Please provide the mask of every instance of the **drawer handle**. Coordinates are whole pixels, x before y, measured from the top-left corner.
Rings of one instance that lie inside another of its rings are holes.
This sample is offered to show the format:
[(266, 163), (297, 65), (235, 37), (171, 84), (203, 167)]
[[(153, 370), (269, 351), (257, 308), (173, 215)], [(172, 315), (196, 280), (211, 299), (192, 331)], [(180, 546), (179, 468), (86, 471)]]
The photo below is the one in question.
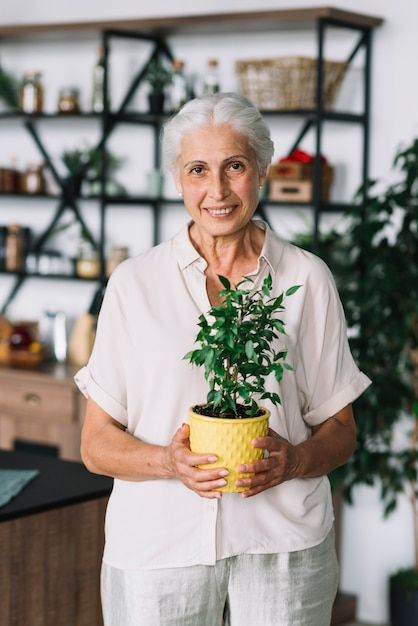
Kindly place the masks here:
[(41, 398), (38, 394), (32, 393), (28, 393), (24, 395), (24, 399), (25, 403), (33, 407), (38, 406), (41, 404)]

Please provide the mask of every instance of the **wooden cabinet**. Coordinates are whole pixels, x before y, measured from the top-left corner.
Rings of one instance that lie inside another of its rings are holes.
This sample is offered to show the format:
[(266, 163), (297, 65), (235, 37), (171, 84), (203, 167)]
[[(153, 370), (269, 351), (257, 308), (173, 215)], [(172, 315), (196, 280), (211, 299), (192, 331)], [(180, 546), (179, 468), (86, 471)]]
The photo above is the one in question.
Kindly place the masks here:
[(0, 626), (103, 626), (101, 612), (99, 587), (101, 560), (104, 542), (103, 526), (106, 503), (112, 487), (112, 479), (91, 474), (80, 464), (32, 454), (0, 451), (0, 466), (12, 469), (39, 469), (38, 475), (20, 494), (0, 509)]
[(56, 366), (37, 371), (28, 371), (5, 368), (0, 369), (0, 449), (14, 449), (16, 441), (21, 442), (56, 447), (60, 458), (72, 460), (80, 460), (80, 434), (85, 405), (85, 401), (75, 386), (72, 376), (74, 372), (71, 368)]

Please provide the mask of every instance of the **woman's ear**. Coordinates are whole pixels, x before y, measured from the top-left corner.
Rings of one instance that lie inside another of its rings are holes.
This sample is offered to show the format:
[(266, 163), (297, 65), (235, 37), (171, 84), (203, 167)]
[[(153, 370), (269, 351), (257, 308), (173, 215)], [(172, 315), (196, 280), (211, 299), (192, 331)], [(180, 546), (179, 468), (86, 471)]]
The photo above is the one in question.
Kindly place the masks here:
[(183, 197), (183, 193), (182, 188), (180, 182), (176, 179), (175, 178), (175, 183), (176, 187), (179, 197)]

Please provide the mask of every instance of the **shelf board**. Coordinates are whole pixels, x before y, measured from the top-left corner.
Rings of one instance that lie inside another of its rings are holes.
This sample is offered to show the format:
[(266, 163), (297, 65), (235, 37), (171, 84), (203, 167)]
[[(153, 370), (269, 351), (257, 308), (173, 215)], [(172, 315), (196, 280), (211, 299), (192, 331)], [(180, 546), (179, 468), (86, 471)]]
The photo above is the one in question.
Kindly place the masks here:
[[(304, 202), (274, 201), (265, 199), (267, 200), (261, 200), (260, 205), (275, 208), (284, 208), (291, 209), (295, 207), (298, 208), (308, 208), (312, 210), (313, 206), (312, 202)], [(339, 202), (337, 203), (330, 202), (328, 203), (321, 203), (320, 208), (320, 212), (336, 213), (341, 212), (345, 212), (349, 209), (351, 209), (354, 205), (350, 203)]]
[(39, 193), (35, 193), (13, 192), (4, 192), (0, 191), (0, 196), (11, 198), (25, 199), (39, 199), (58, 200), (62, 197), (57, 194)]
[(16, 272), (8, 271), (4, 270), (0, 270), (0, 276), (8, 276), (17, 277), (25, 279), (34, 278), (47, 279), (68, 280), (86, 282), (96, 282), (100, 280), (100, 277), (92, 278), (86, 278), (73, 275), (61, 274), (46, 274), (23, 272), (22, 271)]
[(54, 120), (61, 119), (59, 120), (78, 119), (90, 119), (94, 118), (101, 119), (102, 114), (88, 111), (77, 113), (69, 113), (51, 112), (35, 113), (31, 114), (18, 111), (4, 111), (0, 113), (0, 120), (3, 119), (8, 120), (13, 119), (38, 120), (48, 120), (52, 119)]
[[(0, 112), (0, 120), (20, 119), (29, 120), (60, 120), (101, 119), (101, 114), (90, 112), (83, 112), (76, 114), (48, 113), (30, 114), (14, 111)], [(128, 111), (123, 113), (109, 113), (109, 120), (113, 122), (148, 125), (157, 125), (161, 124), (169, 118), (173, 113), (167, 113), (159, 115), (143, 112)], [(308, 119), (314, 121), (319, 118), (316, 111), (308, 109), (296, 109), (294, 110), (261, 110), (262, 115), (268, 117), (299, 117)], [(364, 123), (365, 117), (363, 114), (340, 111), (325, 111), (321, 114), (324, 121), (334, 121), (352, 123)]]
[(163, 35), (179, 33), (188, 34), (196, 34), (214, 32), (245, 32), (262, 30), (270, 30), (312, 27), (318, 19), (327, 19), (338, 25), (343, 26), (365, 28), (373, 28), (379, 26), (383, 22), (382, 18), (330, 7), (319, 7), (269, 10), (265, 11), (231, 12), (187, 15), (137, 19), (129, 19), (101, 21), (13, 24), (0, 26), (0, 36), (15, 37), (49, 33), (78, 32), (96, 32), (102, 30), (114, 30), (137, 31), (154, 35)]
[[(109, 114), (110, 119), (115, 122), (146, 124), (161, 124), (170, 117), (174, 113), (167, 113), (160, 115), (140, 112), (128, 111), (120, 114), (114, 113)], [(318, 117), (317, 111), (310, 109), (296, 109), (294, 110), (260, 110), (263, 116), (270, 117), (301, 117), (315, 121)], [(323, 111), (321, 115), (325, 121), (333, 121), (353, 123), (364, 123), (365, 119), (364, 114), (341, 111)]]
[[(272, 116), (277, 117), (302, 117), (313, 121), (317, 120), (319, 116), (315, 110), (305, 109), (297, 109), (293, 110), (260, 110), (262, 115), (268, 117)], [(334, 121), (352, 123), (365, 123), (365, 118), (364, 114), (339, 111), (323, 111), (321, 115), (324, 121)]]

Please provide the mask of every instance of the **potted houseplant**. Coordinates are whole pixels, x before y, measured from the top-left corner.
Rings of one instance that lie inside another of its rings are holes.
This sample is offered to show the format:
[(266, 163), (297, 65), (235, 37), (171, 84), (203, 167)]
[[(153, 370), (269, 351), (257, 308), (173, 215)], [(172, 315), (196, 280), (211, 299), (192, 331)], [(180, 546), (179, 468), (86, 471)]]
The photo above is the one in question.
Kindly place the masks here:
[[(80, 149), (76, 148), (71, 150), (66, 150), (62, 153), (61, 158), (67, 170), (66, 185), (77, 198), (80, 194), (84, 180), (89, 186), (88, 195), (99, 195), (101, 188), (101, 177), (103, 156), (102, 151), (96, 148), (88, 148)], [(107, 174), (106, 187), (106, 195), (125, 195), (127, 190), (113, 179), (114, 172), (121, 166), (123, 159), (114, 155), (106, 150), (106, 170)]]
[(18, 85), (17, 81), (13, 75), (5, 70), (0, 66), (0, 100), (4, 102), (7, 106), (13, 110), (17, 110), (19, 107), (18, 89)]
[[(274, 404), (280, 404), (279, 393), (265, 391), (265, 380), (271, 373), (279, 383), (286, 369), (293, 370), (286, 361), (287, 350), (280, 340), (280, 335), (285, 333), (284, 323), (277, 315), (284, 310), (284, 298), (295, 293), (300, 286), (294, 286), (278, 296), (271, 297), (272, 277), (268, 274), (259, 289), (252, 289), (250, 278), (245, 278), (234, 287), (226, 277), (218, 276), (224, 288), (219, 292), (224, 304), (212, 306), (206, 315), (200, 315), (198, 324), (200, 328), (196, 338), (199, 347), (183, 357), (195, 365), (204, 367), (204, 374), (209, 386), (206, 403), (192, 407), (189, 412), (191, 450), (196, 453), (209, 452), (218, 455), (218, 461), (209, 467), (226, 467), (229, 471), (227, 485), (219, 490), (226, 492), (238, 492), (246, 489), (235, 485), (238, 476), (236, 469), (239, 464), (263, 458), (263, 450), (251, 447), (252, 438), (267, 435), (269, 411), (256, 403), (255, 394), (261, 399), (269, 399)], [(250, 287), (244, 288), (249, 281)]]
[[(330, 233), (321, 244), (318, 251), (327, 253), (325, 259), (334, 271), (351, 333), (350, 344), (356, 360), (373, 381), (373, 385), (357, 402), (357, 449), (347, 465), (333, 473), (334, 482), (341, 484), (347, 500), (351, 503), (353, 488), (358, 484), (379, 484), (385, 517), (396, 508), (399, 494), (406, 493), (410, 499), (414, 525), (415, 557), (406, 570), (394, 571), (390, 579), (390, 605), (392, 626), (405, 626), (418, 623), (418, 356), (418, 139), (414, 139), (411, 144), (397, 153), (394, 162), (394, 175), (396, 182), (387, 185), (369, 180), (366, 200), (361, 189), (357, 197), (358, 202), (349, 210), (350, 226), (344, 234)], [(399, 437), (394, 438), (394, 429), (407, 429), (404, 446), (399, 446)]]
[(143, 79), (150, 85), (150, 91), (148, 95), (149, 109), (150, 112), (156, 114), (161, 114), (164, 112), (165, 92), (166, 87), (172, 82), (172, 73), (158, 58), (154, 58), (149, 62)]

